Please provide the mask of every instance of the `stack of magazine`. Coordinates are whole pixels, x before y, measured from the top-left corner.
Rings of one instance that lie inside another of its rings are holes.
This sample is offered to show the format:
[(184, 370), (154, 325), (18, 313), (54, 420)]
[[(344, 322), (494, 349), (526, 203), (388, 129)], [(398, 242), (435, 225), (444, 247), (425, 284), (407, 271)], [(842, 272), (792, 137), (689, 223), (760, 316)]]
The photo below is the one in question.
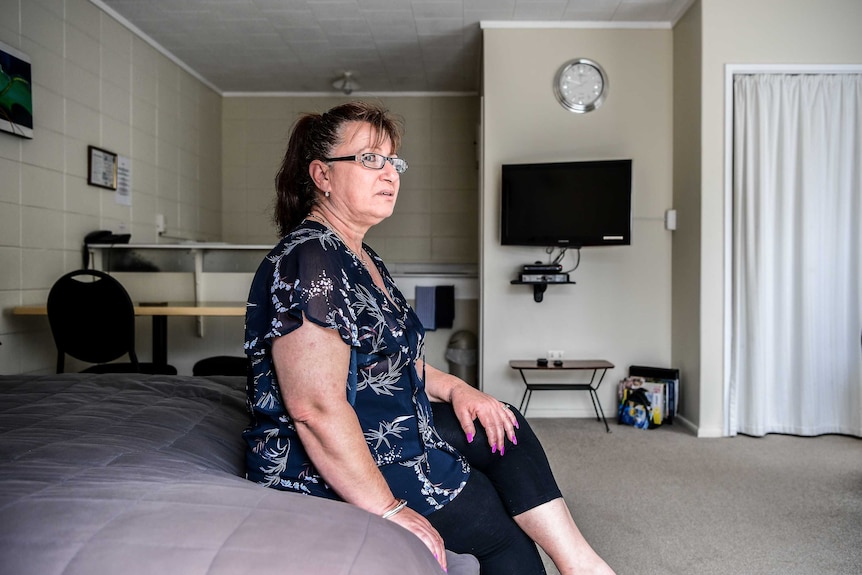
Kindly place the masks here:
[(679, 400), (679, 370), (675, 369), (640, 366), (629, 366), (629, 376), (618, 383), (618, 399), (621, 403), (627, 396), (631, 390), (640, 387), (645, 389), (651, 402), (653, 423), (658, 426), (664, 423), (672, 424), (674, 419), (678, 412)]

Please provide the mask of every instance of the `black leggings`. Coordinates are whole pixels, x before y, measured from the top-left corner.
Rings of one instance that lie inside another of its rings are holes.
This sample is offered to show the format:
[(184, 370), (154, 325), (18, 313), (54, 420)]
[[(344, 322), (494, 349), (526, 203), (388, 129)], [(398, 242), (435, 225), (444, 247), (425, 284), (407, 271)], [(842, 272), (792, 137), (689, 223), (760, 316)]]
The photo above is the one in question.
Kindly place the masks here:
[(432, 403), (434, 425), (441, 437), (465, 456), (472, 468), (470, 479), (461, 493), (452, 501), (427, 517), (444, 539), (447, 548), (455, 552), (473, 554), (480, 562), (482, 575), (538, 575), (546, 573), (535, 544), (520, 528), (512, 517), (561, 496), (541, 444), (524, 418), (515, 408), (511, 408), (518, 421), (517, 446), (506, 440), (505, 455), (492, 454), (483, 427), (476, 420), (476, 433), (472, 443), (467, 443), (465, 434), (449, 403)]

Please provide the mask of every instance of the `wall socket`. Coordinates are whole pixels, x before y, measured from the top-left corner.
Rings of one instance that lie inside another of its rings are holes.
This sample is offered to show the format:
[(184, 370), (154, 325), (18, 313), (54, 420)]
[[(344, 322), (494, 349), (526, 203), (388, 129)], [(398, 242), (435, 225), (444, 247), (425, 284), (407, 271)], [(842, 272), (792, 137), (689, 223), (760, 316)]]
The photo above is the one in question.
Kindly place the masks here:
[(547, 355), (548, 359), (552, 360), (559, 359), (563, 359), (564, 351), (562, 350), (548, 350)]

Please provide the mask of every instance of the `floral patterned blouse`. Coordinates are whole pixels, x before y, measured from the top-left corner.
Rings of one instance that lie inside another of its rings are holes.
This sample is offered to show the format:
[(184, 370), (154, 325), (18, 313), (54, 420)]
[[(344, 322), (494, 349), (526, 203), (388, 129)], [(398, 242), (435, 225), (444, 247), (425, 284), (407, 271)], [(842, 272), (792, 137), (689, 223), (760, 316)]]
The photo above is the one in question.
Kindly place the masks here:
[(406, 498), (410, 507), (425, 516), (455, 498), (465, 484), (471, 470), (464, 458), (439, 437), (433, 426), (431, 408), (424, 388), (424, 374), (417, 374), (416, 361), (423, 358), (424, 329), (379, 258), (368, 246), (362, 246), (383, 277), (389, 297), (375, 284), (365, 267), (332, 230), (316, 222), (306, 221), (281, 240), (260, 265), (252, 283), (247, 310), (245, 348), (253, 363), (247, 393), (251, 422), (245, 432), (247, 478), (271, 487), (335, 499), (339, 498), (318, 473), (301, 445), (294, 425), (283, 404), (271, 353), (273, 340), (298, 328), (305, 319), (337, 331), (352, 353), (344, 394), (356, 411), (369, 450), (396, 498)]

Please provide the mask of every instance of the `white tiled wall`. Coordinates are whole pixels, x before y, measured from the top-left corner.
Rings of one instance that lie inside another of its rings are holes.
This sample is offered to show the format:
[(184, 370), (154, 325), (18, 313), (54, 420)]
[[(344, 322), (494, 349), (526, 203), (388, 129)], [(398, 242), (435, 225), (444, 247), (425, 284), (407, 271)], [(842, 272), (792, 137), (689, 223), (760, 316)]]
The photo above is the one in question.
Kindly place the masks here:
[[(398, 202), (394, 215), (369, 231), (366, 240), (387, 262), (478, 263), (478, 161), (476, 152), (480, 102), (476, 96), (394, 96), (372, 98), (404, 119), (406, 131), (400, 155), (408, 161), (409, 169), (402, 177)], [(275, 175), (281, 161), (292, 124), (304, 112), (322, 112), (349, 99), (344, 97), (226, 97), (223, 104), (223, 229), (225, 241), (236, 243), (272, 244), (278, 239), (272, 220)]]
[[(136, 242), (156, 242), (155, 214), (164, 214), (170, 236), (203, 240), (221, 240), (221, 97), (87, 0), (5, 0), (0, 3), (0, 39), (31, 57), (33, 76), (34, 139), (26, 140), (0, 131), (0, 310), (0, 374), (50, 370), (54, 363), (53, 343), (44, 318), (12, 317), (8, 309), (18, 304), (44, 303), (49, 287), (58, 276), (81, 265), (80, 245), (85, 233), (97, 229), (126, 230)], [(95, 145), (131, 159), (133, 196), (131, 207), (116, 204), (113, 192), (87, 185), (87, 145)]]
[[(12, 316), (9, 309), (20, 304), (43, 304), (56, 277), (81, 265), (80, 247), (84, 234), (96, 229), (131, 232), (134, 243), (174, 242), (179, 238), (273, 245), (277, 238), (272, 220), (273, 182), (292, 123), (304, 111), (323, 111), (347, 98), (291, 97), (222, 97), (87, 0), (0, 0), (0, 40), (29, 55), (33, 63), (34, 139), (26, 140), (0, 132), (0, 374), (54, 370), (55, 353), (46, 318)], [(400, 155), (410, 162), (394, 217), (370, 232), (367, 241), (390, 263), (478, 263), (478, 164), (476, 148), (479, 100), (473, 95), (374, 98), (406, 120), (406, 136)], [(113, 192), (87, 185), (87, 145), (94, 145), (132, 159), (132, 207), (116, 204)], [(185, 322), (173, 322), (171, 347), (195, 349), (176, 361), (178, 366), (219, 346), (233, 354), (238, 326), (232, 325), (229, 337), (212, 331), (204, 341), (173, 329), (189, 329)], [(462, 327), (476, 331), (475, 301), (469, 301), (457, 320)], [(168, 235), (159, 239), (155, 230), (155, 214), (165, 214)], [(441, 357), (449, 334), (441, 332), (429, 348)], [(148, 355), (148, 329), (139, 334), (142, 356)]]

